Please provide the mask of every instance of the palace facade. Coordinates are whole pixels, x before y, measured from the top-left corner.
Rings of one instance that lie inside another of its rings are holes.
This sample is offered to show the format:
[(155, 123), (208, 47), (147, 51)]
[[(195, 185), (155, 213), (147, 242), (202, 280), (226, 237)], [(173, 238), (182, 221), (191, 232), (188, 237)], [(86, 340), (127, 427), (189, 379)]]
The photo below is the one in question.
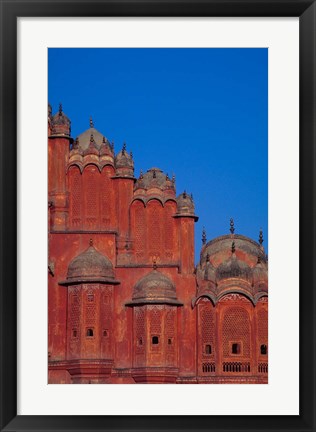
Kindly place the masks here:
[(176, 195), (175, 180), (155, 167), (135, 177), (133, 156), (125, 146), (116, 154), (113, 144), (90, 123), (90, 127), (75, 139), (71, 138), (70, 121), (61, 108), (54, 116), (49, 105), (48, 116), (48, 222), (49, 230), (48, 289), (48, 383), (268, 383), (268, 265), (261, 231), (258, 242), (236, 233), (232, 219), (229, 234), (207, 241), (204, 231), (199, 264), (194, 265), (194, 225), (197, 220), (192, 196), (184, 192)]

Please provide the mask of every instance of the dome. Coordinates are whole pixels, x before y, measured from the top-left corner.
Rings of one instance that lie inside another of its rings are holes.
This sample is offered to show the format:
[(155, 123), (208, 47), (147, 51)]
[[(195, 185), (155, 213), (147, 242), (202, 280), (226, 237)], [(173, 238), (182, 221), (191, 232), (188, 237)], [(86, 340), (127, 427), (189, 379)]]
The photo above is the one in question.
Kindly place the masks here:
[(224, 279), (233, 278), (239, 278), (251, 282), (251, 269), (245, 262), (240, 260), (236, 257), (235, 253), (232, 253), (232, 256), (217, 267), (216, 272), (216, 278), (218, 282)]
[(155, 303), (162, 304), (162, 303), (178, 305), (183, 305), (177, 299), (176, 294), (176, 290), (175, 286), (171, 280), (165, 275), (159, 271), (155, 269), (138, 281), (134, 287), (133, 293), (132, 300), (128, 305), (137, 304), (150, 304)]
[(259, 256), (258, 259), (256, 266), (252, 269), (253, 278), (253, 282), (254, 286), (260, 288), (267, 287), (268, 281), (268, 273), (267, 269), (261, 260)]
[(56, 114), (51, 117), (52, 125), (52, 133), (56, 135), (63, 135), (70, 136), (71, 128), (71, 122), (70, 120), (62, 110), (62, 106), (60, 103), (59, 107), (59, 111)]
[(110, 144), (107, 138), (102, 135), (99, 131), (92, 126), (91, 127), (82, 133), (77, 137), (78, 143), (81, 150), (87, 150), (90, 144), (91, 140), (91, 138), (93, 138), (94, 144), (99, 151), (103, 144), (107, 144), (110, 148)]
[(168, 175), (158, 168), (154, 167), (150, 169), (144, 174), (141, 174), (137, 180), (135, 184), (134, 190), (141, 189), (150, 190), (148, 189), (157, 188), (163, 191), (167, 189), (175, 189), (174, 181), (170, 179)]
[(184, 191), (183, 193), (178, 196), (176, 200), (177, 202), (177, 212), (176, 216), (187, 216), (194, 217), (197, 222), (198, 218), (194, 213), (195, 207), (194, 209), (194, 204), (192, 195), (190, 196)]
[(91, 282), (97, 282), (113, 284), (120, 283), (115, 280), (113, 267), (111, 261), (105, 256), (99, 252), (90, 244), (89, 248), (72, 260), (69, 264), (66, 281), (59, 283), (62, 285), (67, 285), (72, 283)]
[(263, 263), (266, 263), (266, 258), (265, 253), (262, 247), (255, 241), (245, 236), (237, 234), (230, 235), (226, 235), (215, 238), (207, 243), (203, 247), (201, 251), (200, 262), (202, 263), (206, 262), (207, 255), (211, 257), (213, 265), (216, 267), (228, 258), (231, 254), (232, 242), (234, 242), (235, 247), (238, 251), (238, 255), (242, 255), (247, 257), (247, 261), (250, 266), (251, 267), (255, 266), (259, 256)]
[(134, 168), (134, 164), (132, 156), (132, 153), (129, 154), (126, 150), (126, 146), (124, 143), (123, 149), (116, 155), (115, 160), (115, 164), (116, 168), (118, 168), (129, 167)]
[(215, 283), (216, 279), (216, 270), (214, 266), (208, 261), (206, 264), (204, 274), (204, 279), (208, 281), (211, 281)]
[(126, 144), (124, 143), (122, 150), (116, 155), (115, 160), (116, 175), (118, 176), (129, 177), (133, 177), (134, 173), (134, 163), (132, 153), (128, 153), (126, 149)]

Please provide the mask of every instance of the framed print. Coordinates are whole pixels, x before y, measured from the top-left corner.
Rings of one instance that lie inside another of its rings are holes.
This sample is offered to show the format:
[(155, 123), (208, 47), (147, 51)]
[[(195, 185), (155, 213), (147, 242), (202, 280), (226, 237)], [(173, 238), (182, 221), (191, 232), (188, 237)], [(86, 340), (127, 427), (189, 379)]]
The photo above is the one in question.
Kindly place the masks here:
[(1, 78), (1, 307), (1, 431), (19, 430), (206, 429), (315, 430), (315, 340), (314, 266), (315, 120), (315, 2), (188, 2), (65, 2), (61, 4), (6, 1), (1, 3)]

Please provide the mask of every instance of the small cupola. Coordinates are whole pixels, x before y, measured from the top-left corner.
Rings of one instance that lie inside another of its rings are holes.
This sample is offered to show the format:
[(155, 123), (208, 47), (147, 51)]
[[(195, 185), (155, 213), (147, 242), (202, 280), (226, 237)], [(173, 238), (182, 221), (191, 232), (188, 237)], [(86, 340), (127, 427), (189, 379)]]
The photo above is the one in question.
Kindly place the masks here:
[(54, 135), (70, 137), (71, 131), (71, 122), (70, 120), (63, 111), (62, 106), (62, 104), (59, 105), (59, 110), (55, 115), (51, 116), (51, 120), (52, 134)]
[(67, 277), (66, 280), (59, 283), (61, 285), (66, 285), (92, 282), (97, 283), (118, 284), (119, 282), (115, 280), (114, 271), (113, 266), (109, 258), (97, 251), (93, 245), (92, 239), (90, 241), (90, 245), (84, 252), (80, 254), (71, 261), (68, 267)]
[(139, 280), (134, 287), (132, 297), (132, 301), (125, 305), (148, 304), (168, 304), (181, 306), (183, 304), (177, 299), (175, 286), (168, 276), (165, 275), (161, 272), (154, 268), (155, 269)]
[(127, 177), (133, 177), (134, 175), (134, 164), (132, 152), (128, 153), (126, 147), (126, 143), (124, 143), (123, 146), (122, 150), (116, 155), (115, 160), (116, 175), (118, 176)]
[(177, 210), (176, 217), (193, 217), (197, 222), (198, 218), (195, 214), (195, 210), (192, 193), (190, 196), (185, 190), (183, 193), (178, 196), (176, 200), (177, 202)]

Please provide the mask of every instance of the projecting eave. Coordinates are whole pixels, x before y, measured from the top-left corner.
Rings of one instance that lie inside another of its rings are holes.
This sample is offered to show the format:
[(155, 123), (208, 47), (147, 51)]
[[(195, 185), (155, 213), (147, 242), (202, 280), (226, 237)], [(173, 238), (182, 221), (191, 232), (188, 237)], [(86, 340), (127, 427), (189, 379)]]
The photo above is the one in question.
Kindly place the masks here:
[(95, 277), (97, 278), (90, 277), (89, 278), (85, 278), (67, 279), (59, 282), (58, 284), (62, 286), (74, 285), (78, 284), (89, 283), (98, 283), (110, 285), (116, 285), (120, 284), (120, 281), (113, 279), (109, 278)]
[(183, 303), (179, 301), (176, 299), (162, 299), (156, 298), (158, 299), (138, 298), (140, 299), (135, 299), (130, 301), (130, 302), (125, 303), (125, 306), (133, 306), (151, 304), (162, 304), (178, 306), (183, 306)]

